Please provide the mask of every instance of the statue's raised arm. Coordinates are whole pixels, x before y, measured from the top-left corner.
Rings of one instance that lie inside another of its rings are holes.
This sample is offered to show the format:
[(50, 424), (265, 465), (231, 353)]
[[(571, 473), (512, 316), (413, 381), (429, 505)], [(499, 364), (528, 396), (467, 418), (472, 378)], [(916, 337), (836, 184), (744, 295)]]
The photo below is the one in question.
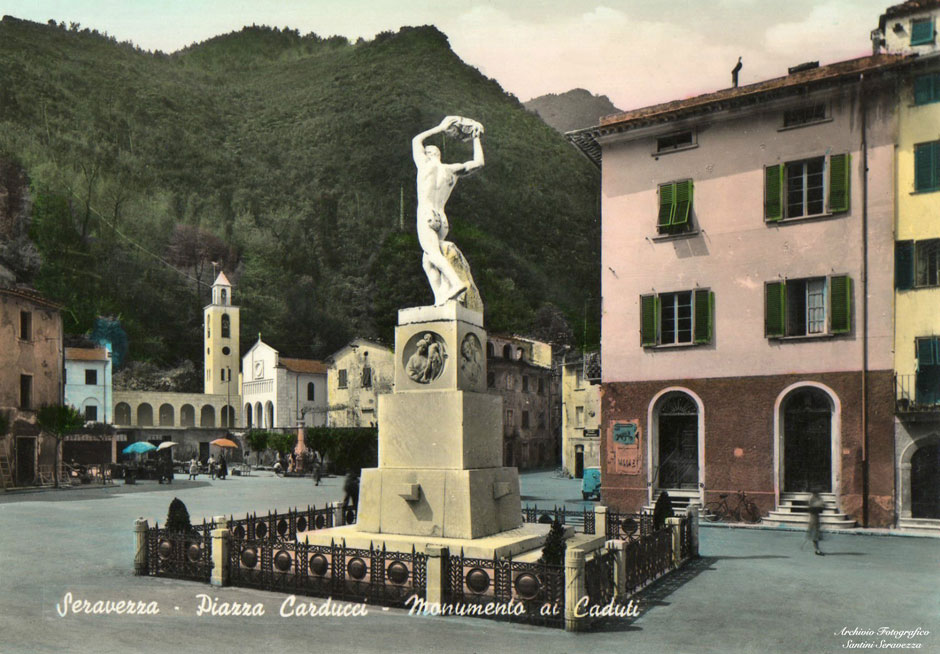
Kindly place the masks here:
[[(445, 240), (450, 227), (444, 209), (458, 178), (470, 174), (484, 165), (481, 137), (483, 133), (483, 126), (476, 121), (456, 116), (447, 116), (438, 125), (416, 135), (412, 141), (413, 158), (417, 169), (417, 234), (424, 254), (422, 263), (438, 305), (450, 300), (456, 300), (482, 311), (482, 306), (466, 261), (456, 246)], [(433, 145), (425, 145), (424, 141), (429, 137), (440, 133), (462, 140), (473, 139), (473, 158), (463, 163), (442, 164), (440, 148)], [(469, 302), (468, 293), (475, 297)], [(455, 267), (456, 260), (461, 274)]]

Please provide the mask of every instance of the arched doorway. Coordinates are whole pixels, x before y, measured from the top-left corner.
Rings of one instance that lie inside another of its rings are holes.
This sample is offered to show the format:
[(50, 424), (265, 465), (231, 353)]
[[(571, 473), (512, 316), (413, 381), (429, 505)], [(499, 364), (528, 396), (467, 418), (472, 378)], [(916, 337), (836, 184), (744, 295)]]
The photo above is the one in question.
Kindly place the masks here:
[(698, 455), (699, 425), (698, 405), (692, 397), (680, 391), (667, 393), (660, 401), (656, 413), (658, 466), (655, 478), (655, 486), (662, 489), (697, 489), (699, 482), (699, 459)]
[(783, 461), (784, 465), (783, 488), (784, 492), (832, 492), (832, 404), (827, 394), (816, 387), (802, 387), (793, 391), (785, 398), (782, 409), (783, 427)]
[(245, 414), (244, 413), (245, 421), (245, 426), (250, 429), (254, 426), (252, 423), (252, 407), (251, 403), (246, 403), (244, 408)]
[(275, 425), (274, 418), (274, 406), (272, 402), (268, 401), (265, 405), (265, 426), (272, 429)]
[(919, 448), (911, 458), (911, 518), (940, 519), (940, 443), (935, 442)]

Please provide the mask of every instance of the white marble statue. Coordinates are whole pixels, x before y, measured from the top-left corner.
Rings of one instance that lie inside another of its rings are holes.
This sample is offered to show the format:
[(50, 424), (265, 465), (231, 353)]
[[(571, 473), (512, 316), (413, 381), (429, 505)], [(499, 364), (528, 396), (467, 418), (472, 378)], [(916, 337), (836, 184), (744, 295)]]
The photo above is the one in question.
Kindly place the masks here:
[[(444, 207), (459, 177), (467, 175), (482, 167), (484, 163), (481, 141), (483, 126), (476, 121), (456, 116), (448, 116), (438, 125), (415, 136), (412, 143), (414, 161), (417, 168), (417, 234), (423, 253), (422, 264), (433, 292), (436, 306), (451, 300), (457, 300), (468, 305), (466, 296), (472, 289), (472, 294), (478, 296), (464, 258), (454, 244), (446, 240), (449, 226)], [(425, 146), (424, 141), (431, 136), (442, 132), (449, 136), (464, 140), (473, 139), (473, 159), (464, 163), (452, 164), (442, 164), (440, 149), (433, 145)], [(463, 273), (459, 273), (454, 264), (455, 260), (460, 262)]]

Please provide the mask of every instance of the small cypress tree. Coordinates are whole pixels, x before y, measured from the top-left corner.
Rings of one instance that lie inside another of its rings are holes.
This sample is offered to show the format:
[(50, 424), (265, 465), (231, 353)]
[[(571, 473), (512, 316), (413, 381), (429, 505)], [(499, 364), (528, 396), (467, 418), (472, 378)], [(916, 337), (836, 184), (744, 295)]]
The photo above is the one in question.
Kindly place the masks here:
[(543, 548), (541, 557), (539, 561), (543, 563), (555, 565), (564, 565), (566, 547), (565, 538), (565, 529), (557, 518), (552, 523)]
[(169, 505), (166, 527), (168, 531), (181, 533), (188, 532), (192, 530), (189, 513), (184, 503), (177, 498), (174, 498)]

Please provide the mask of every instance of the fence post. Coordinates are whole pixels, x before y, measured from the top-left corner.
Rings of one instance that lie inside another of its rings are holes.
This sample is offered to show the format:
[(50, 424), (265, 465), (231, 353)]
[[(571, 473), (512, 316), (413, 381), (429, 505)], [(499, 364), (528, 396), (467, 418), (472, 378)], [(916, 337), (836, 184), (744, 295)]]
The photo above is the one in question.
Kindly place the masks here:
[(135, 522), (134, 528), (136, 540), (134, 567), (135, 575), (146, 575), (148, 570), (147, 539), (148, 521), (140, 517)]
[(343, 505), (339, 502), (333, 502), (329, 504), (333, 510), (333, 522), (334, 526), (341, 526), (345, 524)]
[(608, 540), (605, 545), (607, 550), (613, 553), (614, 563), (614, 574), (615, 596), (619, 598), (626, 598), (626, 583), (627, 579), (626, 570), (626, 541), (622, 540)]
[(211, 586), (227, 586), (230, 582), (230, 555), (231, 533), (228, 528), (228, 519), (224, 516), (215, 516), (214, 521), (217, 526), (211, 531), (212, 543), (212, 570), (210, 580)]
[(565, 631), (580, 631), (586, 627), (586, 617), (578, 617), (578, 611), (583, 612), (585, 607), (579, 604), (586, 593), (585, 574), (585, 560), (586, 554), (583, 549), (569, 547), (565, 553)]
[(699, 555), (699, 513), (698, 506), (693, 504), (689, 506), (687, 514), (690, 525), (691, 542), (690, 545), (690, 558), (697, 558)]
[(427, 556), (426, 563), (426, 603), (430, 605), (438, 604), (443, 605), (447, 581), (446, 574), (449, 549), (445, 546), (430, 544), (425, 547)]
[(595, 516), (595, 535), (603, 536), (606, 540), (608, 515), (608, 507), (603, 505), (599, 505), (594, 508)]
[(672, 556), (672, 561), (674, 566), (678, 567), (682, 560), (681, 556), (682, 552), (681, 548), (682, 534), (682, 519), (678, 517), (670, 517), (666, 519), (666, 524), (670, 529), (671, 534)]

